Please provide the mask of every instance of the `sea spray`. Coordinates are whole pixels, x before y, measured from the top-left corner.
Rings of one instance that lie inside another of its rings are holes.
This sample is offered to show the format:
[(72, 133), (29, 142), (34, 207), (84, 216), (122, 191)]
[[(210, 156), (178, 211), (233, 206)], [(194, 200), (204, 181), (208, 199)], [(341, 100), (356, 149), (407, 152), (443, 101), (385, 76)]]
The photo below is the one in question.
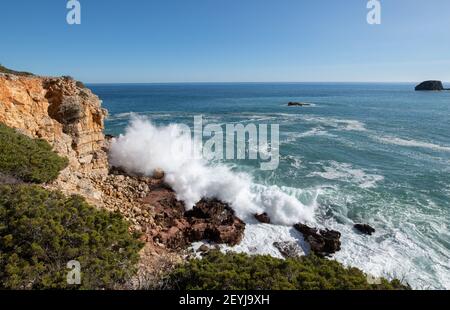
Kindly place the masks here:
[(268, 186), (256, 184), (248, 174), (235, 172), (227, 164), (207, 162), (200, 154), (196, 153), (201, 148), (197, 146), (192, 147), (192, 143), (202, 143), (193, 140), (191, 135), (185, 130), (186, 126), (174, 124), (162, 127), (155, 126), (148, 119), (133, 117), (124, 134), (112, 140), (110, 154), (110, 161), (113, 166), (121, 167), (130, 173), (137, 173), (151, 176), (154, 170), (161, 169), (165, 171), (165, 180), (175, 191), (179, 199), (185, 202), (187, 209), (191, 208), (202, 198), (217, 198), (230, 204), (236, 212), (239, 217), (246, 221), (251, 221), (255, 213), (267, 212), (274, 224), (289, 225), (299, 222), (312, 222), (315, 204), (307, 206), (278, 186)]

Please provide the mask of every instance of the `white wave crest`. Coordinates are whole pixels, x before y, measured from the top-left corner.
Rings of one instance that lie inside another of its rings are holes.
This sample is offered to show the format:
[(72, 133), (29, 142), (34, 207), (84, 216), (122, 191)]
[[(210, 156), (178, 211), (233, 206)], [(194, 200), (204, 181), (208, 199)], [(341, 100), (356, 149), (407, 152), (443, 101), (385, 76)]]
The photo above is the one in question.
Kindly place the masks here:
[(377, 139), (382, 142), (385, 143), (409, 147), (414, 147), (425, 148), (440, 151), (450, 152), (450, 146), (444, 146), (428, 142), (414, 140), (410, 140), (396, 137), (389, 136), (385, 136), (383, 137), (378, 137)]
[(317, 123), (322, 124), (322, 125), (332, 127), (339, 130), (352, 131), (366, 131), (365, 125), (363, 122), (356, 120), (340, 119), (325, 117), (308, 116), (304, 118), (305, 121)]
[(358, 184), (359, 187), (364, 188), (371, 188), (375, 187), (377, 182), (381, 181), (385, 178), (380, 175), (366, 173), (363, 169), (357, 169), (353, 168), (351, 164), (345, 163), (341, 163), (334, 161), (330, 161), (329, 164), (324, 166), (323, 169), (325, 171), (317, 172), (313, 172), (307, 176), (319, 176), (326, 179), (333, 180), (339, 180)]

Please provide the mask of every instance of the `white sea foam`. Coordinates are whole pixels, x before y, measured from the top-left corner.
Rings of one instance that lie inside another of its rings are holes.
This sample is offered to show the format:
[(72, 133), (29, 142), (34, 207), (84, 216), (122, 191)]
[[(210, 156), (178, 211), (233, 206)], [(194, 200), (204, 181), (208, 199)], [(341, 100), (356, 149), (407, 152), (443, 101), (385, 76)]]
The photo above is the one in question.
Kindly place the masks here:
[[(431, 249), (429, 244), (423, 244), (417, 241), (417, 228), (405, 218), (404, 222), (408, 224), (401, 228), (394, 228), (399, 224), (391, 223), (389, 219), (383, 218), (377, 227), (377, 231), (374, 235), (370, 236), (355, 233), (351, 225), (345, 225), (332, 221), (325, 223), (326, 227), (340, 231), (342, 235), (341, 239), (342, 243), (341, 250), (334, 255), (334, 258), (346, 265), (359, 268), (372, 275), (379, 277), (385, 277), (391, 279), (396, 278), (406, 282), (416, 289), (450, 289), (450, 267), (443, 262), (448, 262), (448, 257), (445, 252), (440, 253)], [(428, 270), (424, 271), (423, 264), (431, 264)]]
[(332, 127), (339, 130), (352, 131), (366, 131), (365, 125), (363, 122), (356, 120), (341, 119), (325, 117), (307, 116), (303, 118), (305, 121), (317, 123), (322, 124), (322, 125)]
[(305, 255), (308, 250), (308, 246), (304, 241), (302, 235), (292, 227), (263, 224), (256, 224), (247, 224), (246, 227), (243, 239), (239, 245), (232, 247), (226, 246), (222, 246), (222, 249), (227, 250), (255, 255), (270, 255), (274, 257), (283, 258), (279, 251), (274, 245), (275, 242), (290, 242), (297, 243), (299, 247)]
[(300, 157), (291, 155), (286, 155), (288, 156), (282, 156), (281, 159), (288, 162), (290, 165), (292, 167), (296, 169), (300, 169), (304, 167), (302, 164), (302, 161)]
[(354, 183), (358, 184), (359, 187), (364, 188), (370, 188), (375, 187), (377, 182), (381, 181), (385, 178), (383, 176), (375, 174), (370, 174), (365, 171), (361, 169), (355, 169), (351, 164), (345, 163), (340, 163), (335, 161), (331, 161), (322, 167), (324, 171), (311, 172), (308, 176), (319, 176), (326, 179), (333, 180), (337, 180)]
[(392, 144), (401, 146), (412, 147), (425, 148), (440, 151), (450, 152), (450, 146), (444, 146), (428, 142), (414, 140), (412, 139), (410, 140), (397, 137), (388, 136), (385, 136), (381, 137), (377, 137), (378, 140), (384, 143)]
[(315, 204), (306, 205), (299, 201), (294, 195), (287, 193), (288, 189), (275, 186), (267, 186), (255, 184), (249, 174), (233, 172), (228, 166), (221, 164), (211, 165), (199, 156), (195, 156), (182, 150), (188, 150), (192, 144), (191, 136), (182, 131), (179, 125), (171, 125), (163, 127), (156, 127), (149, 120), (134, 117), (124, 134), (113, 140), (110, 152), (110, 161), (112, 165), (121, 167), (130, 172), (151, 175), (155, 169), (162, 169), (166, 172), (165, 181), (171, 185), (177, 194), (179, 199), (184, 201), (189, 209), (203, 197), (217, 198), (231, 204), (238, 216), (245, 220), (251, 218), (254, 213), (267, 212), (275, 224), (291, 225), (300, 221), (314, 221), (313, 217)]
[(297, 133), (295, 132), (286, 134), (287, 138), (282, 142), (285, 143), (291, 143), (303, 138), (309, 137), (320, 136), (334, 137), (336, 136), (326, 131), (323, 127), (319, 126), (311, 129), (304, 132)]

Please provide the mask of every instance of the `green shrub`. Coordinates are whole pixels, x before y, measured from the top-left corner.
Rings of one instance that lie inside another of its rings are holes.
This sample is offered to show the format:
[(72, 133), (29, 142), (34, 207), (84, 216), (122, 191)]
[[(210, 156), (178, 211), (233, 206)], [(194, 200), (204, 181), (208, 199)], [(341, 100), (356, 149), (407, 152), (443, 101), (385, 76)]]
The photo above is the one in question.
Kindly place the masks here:
[(33, 76), (33, 74), (28, 72), (22, 72), (9, 69), (5, 67), (0, 64), (0, 73), (4, 73), (17, 75), (22, 76)]
[(251, 256), (244, 254), (230, 253), (224, 254), (218, 251), (211, 251), (202, 259), (194, 259), (174, 270), (168, 277), (169, 286), (175, 289), (190, 290), (215, 290), (219, 289), (230, 290), (344, 290), (367, 289), (408, 289), (397, 280), (390, 282), (385, 279), (381, 279), (381, 284), (375, 285), (368, 283), (366, 275), (357, 268), (346, 268), (339, 262), (311, 255), (295, 259), (279, 259), (268, 256)]
[[(138, 260), (138, 252), (142, 245), (128, 232), (128, 225), (120, 215), (101, 210), (94, 209), (79, 196), (65, 197), (61, 193), (47, 191), (36, 185), (0, 185), (0, 289), (112, 289), (124, 283), (135, 271), (135, 266)], [(81, 267), (81, 285), (68, 285), (66, 276), (69, 270), (66, 265), (71, 260), (79, 260)]]
[(41, 183), (45, 183), (56, 179), (60, 170), (64, 169), (68, 164), (68, 160), (57, 155), (46, 141), (37, 139), (33, 139), (21, 134), (10, 128), (0, 123), (0, 172), (8, 174), (21, 179), (26, 182)]

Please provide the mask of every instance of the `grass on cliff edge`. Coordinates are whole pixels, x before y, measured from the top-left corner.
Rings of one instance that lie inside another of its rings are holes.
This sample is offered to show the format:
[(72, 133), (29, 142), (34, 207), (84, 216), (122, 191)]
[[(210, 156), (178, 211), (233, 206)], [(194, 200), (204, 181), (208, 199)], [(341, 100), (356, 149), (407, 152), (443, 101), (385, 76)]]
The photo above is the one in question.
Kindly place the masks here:
[[(36, 185), (0, 185), (0, 289), (110, 289), (119, 288), (135, 273), (135, 267), (139, 257), (138, 252), (143, 245), (128, 231), (129, 226), (120, 215), (103, 210), (98, 210), (90, 206), (79, 196), (66, 197), (60, 193), (46, 190)], [(67, 263), (72, 260), (79, 261), (81, 269), (81, 285), (68, 285), (67, 280), (68, 271)]]
[(33, 76), (33, 74), (28, 72), (24, 72), (12, 70), (5, 67), (0, 64), (0, 73), (4, 73), (17, 75), (22, 76)]
[(39, 183), (46, 183), (56, 179), (60, 171), (66, 167), (68, 163), (67, 159), (60, 156), (53, 152), (51, 147), (45, 140), (33, 139), (21, 134), (10, 128), (0, 123), (0, 173), (9, 174), (26, 182)]
[(210, 251), (203, 259), (194, 259), (174, 270), (168, 277), (168, 284), (170, 288), (184, 290), (371, 290), (378, 289), (383, 290), (410, 289), (398, 280), (389, 281), (382, 278), (380, 284), (368, 284), (367, 275), (357, 268), (347, 268), (336, 261), (310, 255), (294, 259), (288, 259), (284, 260), (271, 257), (258, 255), (252, 256), (245, 254), (230, 253), (224, 254), (219, 251)]

